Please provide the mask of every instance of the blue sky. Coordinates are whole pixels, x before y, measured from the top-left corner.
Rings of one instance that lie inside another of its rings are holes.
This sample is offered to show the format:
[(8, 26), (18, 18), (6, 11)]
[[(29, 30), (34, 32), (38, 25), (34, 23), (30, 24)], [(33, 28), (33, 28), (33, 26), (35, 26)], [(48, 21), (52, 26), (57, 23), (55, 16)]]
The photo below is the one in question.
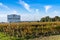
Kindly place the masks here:
[(35, 21), (40, 20), (40, 18), (47, 16), (53, 17), (56, 16), (60, 16), (60, 0), (0, 0), (0, 22), (7, 22), (7, 15), (13, 14), (17, 14), (21, 16), (21, 21)]

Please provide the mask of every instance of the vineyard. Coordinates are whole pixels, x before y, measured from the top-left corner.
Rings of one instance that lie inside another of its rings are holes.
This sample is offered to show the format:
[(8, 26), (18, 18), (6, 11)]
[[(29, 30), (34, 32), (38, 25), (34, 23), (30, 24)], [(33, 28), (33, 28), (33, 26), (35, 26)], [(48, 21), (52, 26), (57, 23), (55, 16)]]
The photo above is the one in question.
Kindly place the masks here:
[[(9, 35), (11, 37), (17, 38), (17, 40), (25, 40), (37, 38), (42, 37), (54, 35), (59, 35), (60, 33), (60, 22), (22, 22), (18, 23), (0, 23), (0, 32), (2, 32), (6, 35)], [(12, 38), (11, 40), (13, 40)], [(14, 38), (14, 40), (15, 40), (15, 39)]]

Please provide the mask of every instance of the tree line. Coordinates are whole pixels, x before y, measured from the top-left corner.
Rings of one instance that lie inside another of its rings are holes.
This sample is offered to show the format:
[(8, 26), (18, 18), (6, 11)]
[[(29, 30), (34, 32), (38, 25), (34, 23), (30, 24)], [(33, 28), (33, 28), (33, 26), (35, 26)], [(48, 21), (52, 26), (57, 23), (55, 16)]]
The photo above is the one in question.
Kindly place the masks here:
[(58, 16), (54, 16), (56, 17), (52, 18), (48, 16), (41, 18), (40, 22), (53, 22), (60, 21), (60, 17)]

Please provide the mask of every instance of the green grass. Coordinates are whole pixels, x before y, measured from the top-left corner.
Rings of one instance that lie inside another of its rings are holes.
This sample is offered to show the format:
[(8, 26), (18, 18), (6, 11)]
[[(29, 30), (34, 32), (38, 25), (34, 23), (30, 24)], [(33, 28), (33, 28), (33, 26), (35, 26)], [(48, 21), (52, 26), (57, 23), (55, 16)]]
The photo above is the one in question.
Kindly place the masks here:
[(0, 32), (0, 40), (15, 40), (18, 39), (12, 36), (6, 35), (2, 32)]
[(23, 38), (17, 38), (12, 36), (6, 35), (2, 32), (0, 32), (0, 40), (26, 40)]

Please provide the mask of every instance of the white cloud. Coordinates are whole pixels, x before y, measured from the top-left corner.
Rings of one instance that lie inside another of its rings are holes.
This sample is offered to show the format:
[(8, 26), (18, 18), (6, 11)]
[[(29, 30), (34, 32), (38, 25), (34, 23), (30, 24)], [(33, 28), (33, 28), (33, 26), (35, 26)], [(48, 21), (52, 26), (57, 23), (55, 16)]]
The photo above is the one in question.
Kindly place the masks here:
[(21, 0), (19, 0), (19, 5), (20, 3), (23, 7), (24, 5), (24, 8), (30, 12), (31, 12), (30, 5), (25, 2)]
[(5, 8), (9, 10), (10, 10), (8, 6), (7, 6), (2, 3), (0, 3), (0, 6)]
[[(17, 14), (18, 12), (14, 9), (9, 8), (8, 6), (5, 5), (6, 4), (0, 3), (0, 6), (2, 6), (0, 7), (1, 8), (1, 7), (7, 8), (5, 9), (5, 12), (4, 11), (2, 12), (2, 11), (0, 11), (1, 14), (4, 14), (6, 12), (6, 14)], [(7, 10), (7, 11), (6, 11)]]
[[(23, 1), (21, 0), (19, 1), (21, 2), (22, 1), (21, 5), (23, 5), (25, 9), (27, 9), (30, 13), (31, 14), (25, 13), (23, 13), (19, 14), (17, 10), (13, 9), (10, 8), (2, 3), (0, 3), (0, 6), (5, 8), (9, 11), (6, 11), (5, 14), (3, 10), (3, 12), (0, 12), (0, 22), (7, 22), (7, 15), (13, 14), (17, 14), (21, 15), (21, 21), (36, 21), (40, 19), (40, 17), (39, 19), (40, 15), (39, 12), (40, 14), (39, 9), (31, 9), (30, 6), (31, 5), (29, 5)], [(8, 10), (8, 8), (9, 8), (9, 9)]]
[[(1, 11), (0, 12), (0, 22), (7, 22), (7, 15), (14, 14), (18, 14), (18, 12), (14, 9), (10, 9), (9, 7), (2, 3), (0, 3), (0, 8), (5, 10)], [(7, 9), (4, 9), (5, 8)]]
[(19, 13), (15, 10), (9, 11), (10, 13), (8, 14), (17, 14)]
[(32, 13), (29, 14), (27, 13), (20, 14), (21, 16), (21, 21), (36, 21), (40, 20), (40, 13), (39, 9), (35, 9), (34, 11), (36, 12)]
[(13, 10), (13, 14), (17, 14), (17, 11), (15, 10)]
[(52, 13), (53, 17), (54, 16), (60, 16), (59, 13), (60, 15), (60, 12), (56, 10), (55, 9)]
[(39, 9), (33, 9), (29, 8), (32, 7), (24, 1), (23, 0), (19, 0), (19, 4), (23, 6), (24, 8), (30, 12), (30, 14), (24, 13), (23, 15), (21, 14), (22, 21), (36, 21), (40, 19), (40, 14)]
[[(21, 16), (21, 21), (33, 21), (34, 20), (33, 17), (34, 19), (34, 14), (20, 14)], [(33, 16), (32, 17), (32, 15), (33, 15)]]
[(39, 9), (36, 9), (35, 11), (34, 18), (35, 22), (36, 21), (40, 20), (40, 13)]
[(46, 14), (51, 7), (52, 9), (52, 6), (48, 5), (46, 6), (44, 6), (46, 12)]
[(34, 12), (39, 13), (39, 9), (35, 9), (37, 10)]
[(49, 12), (49, 14), (45, 14), (45, 16), (47, 16), (52, 17), (52, 18), (56, 16), (60, 16), (59, 13), (60, 15), (60, 11), (56, 10), (51, 11), (53, 12)]
[(55, 10), (53, 13), (56, 14), (60, 13), (59, 12)]
[(2, 14), (1, 12), (0, 17), (0, 22), (7, 22), (7, 14)]

